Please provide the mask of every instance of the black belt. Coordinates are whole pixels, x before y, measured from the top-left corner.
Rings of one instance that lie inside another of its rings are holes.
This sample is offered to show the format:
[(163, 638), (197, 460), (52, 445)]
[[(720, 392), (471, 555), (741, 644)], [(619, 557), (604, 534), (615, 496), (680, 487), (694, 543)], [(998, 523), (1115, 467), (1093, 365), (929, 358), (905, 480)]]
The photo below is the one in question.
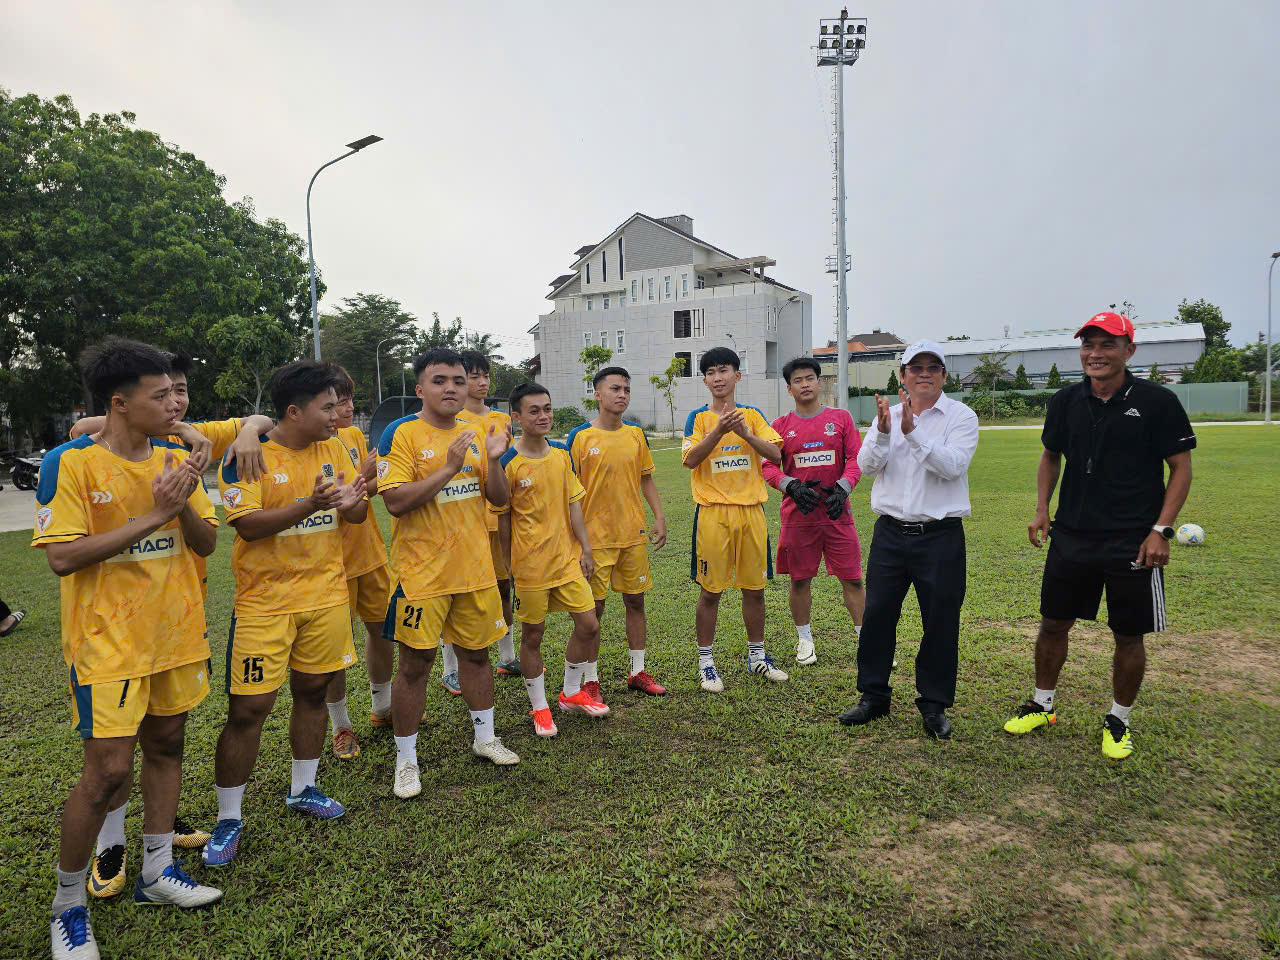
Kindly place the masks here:
[(920, 535), (937, 530), (953, 528), (962, 526), (962, 518), (957, 517), (921, 522), (908, 522), (889, 515), (881, 515), (881, 519), (905, 535)]

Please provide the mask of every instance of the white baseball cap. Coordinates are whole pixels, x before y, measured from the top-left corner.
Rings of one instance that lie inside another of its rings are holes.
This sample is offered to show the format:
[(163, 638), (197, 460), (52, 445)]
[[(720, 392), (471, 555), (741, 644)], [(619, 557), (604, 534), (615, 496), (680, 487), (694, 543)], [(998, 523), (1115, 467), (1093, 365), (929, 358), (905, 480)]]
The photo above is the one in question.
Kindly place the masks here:
[(940, 344), (932, 340), (925, 339), (913, 343), (907, 347), (900, 362), (904, 366), (911, 362), (917, 355), (926, 353), (936, 355), (945, 367), (946, 360), (944, 351)]

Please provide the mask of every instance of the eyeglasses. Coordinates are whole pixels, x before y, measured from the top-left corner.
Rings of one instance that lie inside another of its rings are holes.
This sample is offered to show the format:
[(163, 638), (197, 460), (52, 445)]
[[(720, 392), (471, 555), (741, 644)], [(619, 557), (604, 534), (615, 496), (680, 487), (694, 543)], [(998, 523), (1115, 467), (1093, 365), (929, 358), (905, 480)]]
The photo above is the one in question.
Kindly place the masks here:
[(936, 375), (944, 370), (943, 365), (937, 364), (911, 364), (906, 366), (906, 370), (914, 375), (918, 376), (925, 372)]

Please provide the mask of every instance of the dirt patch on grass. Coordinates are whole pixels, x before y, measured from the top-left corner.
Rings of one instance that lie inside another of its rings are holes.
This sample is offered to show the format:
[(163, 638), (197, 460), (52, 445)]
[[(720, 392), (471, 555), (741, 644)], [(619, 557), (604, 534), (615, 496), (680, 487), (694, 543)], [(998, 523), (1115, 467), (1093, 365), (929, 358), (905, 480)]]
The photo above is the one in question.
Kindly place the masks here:
[(1224, 632), (1213, 634), (1162, 634), (1149, 641), (1149, 675), (1164, 674), (1190, 684), (1200, 690), (1230, 696), (1247, 695), (1271, 706), (1280, 705), (1280, 645), (1236, 632)]
[(719, 868), (712, 868), (699, 873), (697, 879), (698, 899), (697, 908), (692, 919), (692, 926), (700, 933), (709, 934), (732, 912), (738, 896), (738, 883), (733, 873)]
[(955, 910), (972, 906), (975, 887), (968, 881), (967, 872), (977, 867), (985, 871), (999, 871), (1006, 862), (1012, 874), (1033, 846), (1031, 834), (1021, 827), (1002, 823), (990, 817), (964, 818), (928, 825), (897, 840), (889, 839), (872, 843), (877, 849), (877, 860), (887, 866), (890, 878), (901, 881), (905, 879), (922, 892), (926, 892), (929, 903)]

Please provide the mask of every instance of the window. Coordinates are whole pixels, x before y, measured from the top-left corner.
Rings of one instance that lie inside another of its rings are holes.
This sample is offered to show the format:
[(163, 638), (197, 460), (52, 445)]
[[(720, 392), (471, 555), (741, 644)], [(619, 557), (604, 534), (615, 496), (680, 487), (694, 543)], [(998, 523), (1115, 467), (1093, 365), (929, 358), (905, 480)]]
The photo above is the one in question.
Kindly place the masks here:
[(674, 354), (675, 358), (683, 359), (685, 362), (683, 371), (681, 377), (693, 377), (693, 358), (691, 352), (678, 352)]
[(600, 346), (607, 348), (609, 340), (608, 331), (606, 330), (600, 330)]
[(618, 273), (620, 280), (624, 275), (623, 244), (623, 239), (620, 235), (617, 242)]
[(681, 297), (688, 297), (689, 295), (688, 274), (681, 274)]
[(777, 334), (778, 320), (779, 308), (776, 306), (771, 306), (768, 308), (767, 321), (767, 328), (769, 333)]
[(672, 291), (671, 278), (670, 274), (663, 277), (663, 297), (665, 301), (671, 299)]
[[(589, 397), (594, 395), (594, 387), (590, 379), (583, 379), (583, 397)], [(585, 377), (585, 370), (584, 375)]]
[(688, 338), (692, 335), (691, 320), (691, 311), (687, 310), (678, 310), (674, 312), (673, 333), (674, 338)]
[(696, 278), (696, 289), (705, 289), (706, 285), (705, 278), (700, 276)]
[(616, 352), (620, 354), (625, 352), (625, 343), (624, 330), (616, 330), (616, 343), (617, 345)]
[(630, 287), (630, 297), (631, 303), (638, 303), (638, 279), (632, 279)]
[(650, 302), (654, 301), (654, 278), (647, 278), (647, 298)]
[(587, 310), (589, 311), (593, 310), (593, 299), (595, 299), (591, 297), (586, 298)]
[(705, 311), (700, 308), (698, 309), (690, 310), (692, 331), (692, 336), (699, 338), (705, 336)]
[(700, 373), (701, 360), (704, 354), (704, 353), (701, 351), (694, 353), (692, 367), (693, 371)]
[(606, 310), (610, 308), (610, 296), (606, 295), (602, 297), (602, 307)]
[(591, 266), (589, 262), (586, 265), (586, 271), (585, 280), (586, 284), (591, 284)]
[(744, 375), (749, 374), (748, 355), (747, 351), (744, 349), (736, 351), (739, 356), (740, 365), (739, 370)]
[(765, 377), (775, 379), (779, 377), (780, 373), (778, 361), (778, 344), (775, 342), (767, 342), (765, 346), (766, 368)]
[(602, 282), (608, 282), (607, 259), (607, 253), (602, 250), (601, 259)]

